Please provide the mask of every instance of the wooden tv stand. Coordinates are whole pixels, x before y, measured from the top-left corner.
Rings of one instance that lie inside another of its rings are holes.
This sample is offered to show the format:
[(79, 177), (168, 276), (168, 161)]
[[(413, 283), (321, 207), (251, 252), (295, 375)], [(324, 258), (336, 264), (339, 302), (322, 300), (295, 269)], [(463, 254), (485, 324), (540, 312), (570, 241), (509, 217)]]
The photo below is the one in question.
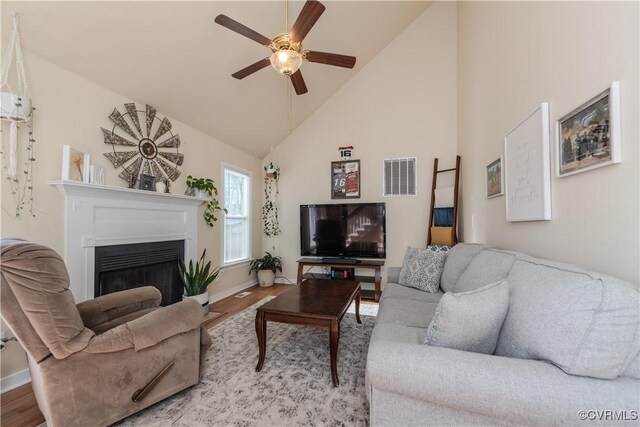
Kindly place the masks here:
[(320, 273), (308, 273), (303, 275), (303, 270), (305, 266), (320, 267), (328, 267), (349, 268), (374, 270), (374, 276), (366, 276), (356, 275), (355, 280), (369, 283), (373, 282), (375, 287), (373, 298), (375, 302), (379, 302), (381, 291), (381, 267), (385, 265), (385, 260), (362, 260), (356, 264), (349, 264), (324, 262), (319, 258), (302, 258), (297, 261), (298, 265), (297, 278), (297, 283), (300, 284), (303, 279), (310, 278), (330, 278), (330, 276)]

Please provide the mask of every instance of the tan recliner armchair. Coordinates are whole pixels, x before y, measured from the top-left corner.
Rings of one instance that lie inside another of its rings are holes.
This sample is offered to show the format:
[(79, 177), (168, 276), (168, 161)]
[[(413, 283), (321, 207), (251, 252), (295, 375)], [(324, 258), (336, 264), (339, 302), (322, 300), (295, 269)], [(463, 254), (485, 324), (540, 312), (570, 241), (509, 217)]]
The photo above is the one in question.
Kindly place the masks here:
[(69, 287), (69, 278), (63, 260), (56, 252), (43, 246), (23, 241), (3, 240), (1, 244), (1, 314), (26, 351), (36, 399), (49, 427), (66, 426), (108, 425), (199, 382), (200, 362), (211, 343), (208, 333), (201, 326), (203, 315), (201, 306), (195, 301), (189, 300), (165, 307), (160, 307), (161, 293), (151, 286), (106, 295), (76, 305)]

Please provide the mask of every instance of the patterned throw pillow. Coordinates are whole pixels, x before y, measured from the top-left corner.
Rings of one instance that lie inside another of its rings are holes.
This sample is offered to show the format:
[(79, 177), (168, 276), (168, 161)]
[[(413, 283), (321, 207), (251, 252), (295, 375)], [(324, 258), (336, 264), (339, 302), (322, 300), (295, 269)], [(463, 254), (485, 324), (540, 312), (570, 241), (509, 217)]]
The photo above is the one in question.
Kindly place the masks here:
[(437, 245), (430, 245), (426, 247), (428, 248), (427, 249), (434, 251), (438, 251), (447, 252), (451, 249), (449, 246)]
[(443, 251), (436, 251), (429, 249), (421, 249), (408, 247), (406, 252), (403, 264), (399, 276), (398, 283), (401, 285), (414, 288), (431, 293), (437, 292), (439, 288), (440, 277), (442, 272), (447, 252)]

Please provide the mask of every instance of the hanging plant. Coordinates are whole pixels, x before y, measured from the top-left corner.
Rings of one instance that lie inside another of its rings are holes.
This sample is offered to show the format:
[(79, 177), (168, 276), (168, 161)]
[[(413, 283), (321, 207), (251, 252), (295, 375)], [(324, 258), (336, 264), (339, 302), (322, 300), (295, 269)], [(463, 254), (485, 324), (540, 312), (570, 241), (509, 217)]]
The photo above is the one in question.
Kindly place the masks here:
[[(7, 149), (4, 130), (0, 127), (2, 142), (2, 147), (1, 151), (3, 172), (9, 183), (12, 195), (16, 204), (14, 212), (7, 211), (6, 206), (2, 207), (4, 211), (18, 218), (26, 211), (35, 218), (33, 198), (33, 163), (35, 159), (34, 154), (33, 109), (29, 96), (18, 28), (19, 20), (17, 13), (12, 12), (13, 22), (13, 28), (3, 61), (0, 79), (0, 119), (9, 122), (9, 141)], [(26, 145), (26, 156), (22, 170), (19, 170), (18, 143), (18, 136), (19, 124), (25, 123), (28, 129), (28, 141)], [(14, 92), (9, 83), (9, 75), (15, 57), (17, 80), (18, 86)]]
[(278, 184), (280, 172), (279, 168), (272, 162), (264, 167), (265, 171), (264, 185), (265, 201), (262, 208), (263, 220), (263, 231), (266, 237), (273, 237), (279, 235), (281, 231), (279, 224), (278, 213), (277, 196), (279, 192)]
[(196, 195), (200, 197), (204, 196), (208, 198), (203, 216), (205, 221), (209, 226), (213, 227), (215, 222), (218, 220), (216, 216), (217, 211), (221, 211), (225, 214), (227, 213), (227, 209), (221, 207), (219, 202), (216, 198), (218, 195), (218, 191), (213, 180), (208, 178), (193, 178), (190, 174), (186, 181), (188, 188), (187, 192), (190, 194), (197, 193), (201, 193)]
[(25, 122), (28, 129), (28, 141), (26, 147), (26, 158), (21, 171), (12, 171), (11, 160), (7, 158), (7, 154), (4, 131), (0, 127), (0, 132), (2, 139), (2, 148), (0, 152), (2, 159), (2, 165), (6, 180), (9, 182), (10, 188), (15, 204), (15, 211), (8, 211), (4, 205), (3, 210), (16, 218), (21, 218), (26, 211), (31, 217), (36, 217), (34, 209), (33, 184), (33, 163), (35, 162), (34, 145), (35, 141), (32, 122)]

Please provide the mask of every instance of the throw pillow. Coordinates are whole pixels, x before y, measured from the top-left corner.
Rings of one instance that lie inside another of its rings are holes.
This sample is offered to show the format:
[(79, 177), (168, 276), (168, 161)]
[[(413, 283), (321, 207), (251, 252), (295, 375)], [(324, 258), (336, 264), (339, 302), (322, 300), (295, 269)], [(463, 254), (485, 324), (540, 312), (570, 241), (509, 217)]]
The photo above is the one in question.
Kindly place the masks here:
[(461, 293), (452, 293), (448, 292), (442, 297), (427, 331), (427, 335), (425, 344), (429, 345), (485, 354), (493, 354), (496, 348), (502, 325), (507, 314), (509, 302), (509, 287), (506, 279), (486, 286), (473, 291)]
[(437, 245), (429, 245), (428, 244), (427, 249), (435, 251), (449, 252), (450, 248), (449, 246)]
[(447, 252), (424, 249), (413, 248), (409, 247), (406, 252), (404, 261), (399, 276), (398, 283), (401, 285), (418, 289), (427, 292), (433, 293), (438, 292), (441, 273), (443, 268)]

